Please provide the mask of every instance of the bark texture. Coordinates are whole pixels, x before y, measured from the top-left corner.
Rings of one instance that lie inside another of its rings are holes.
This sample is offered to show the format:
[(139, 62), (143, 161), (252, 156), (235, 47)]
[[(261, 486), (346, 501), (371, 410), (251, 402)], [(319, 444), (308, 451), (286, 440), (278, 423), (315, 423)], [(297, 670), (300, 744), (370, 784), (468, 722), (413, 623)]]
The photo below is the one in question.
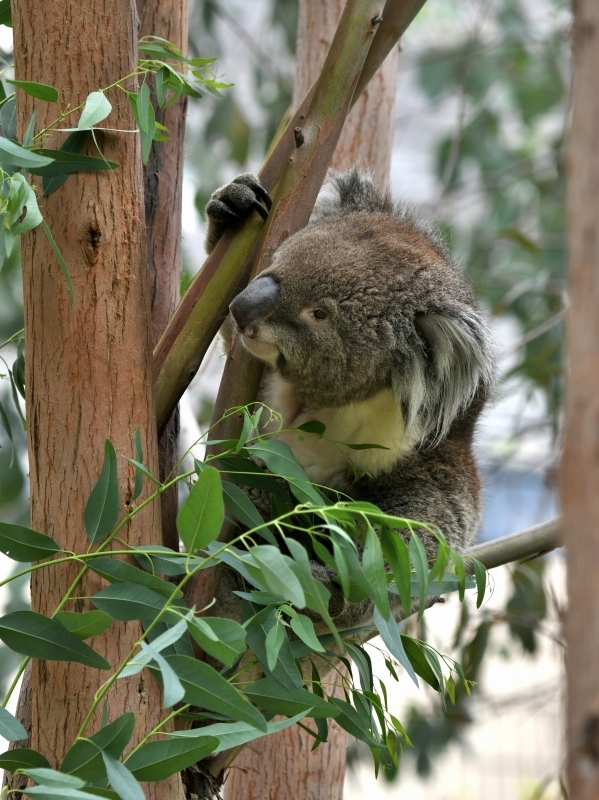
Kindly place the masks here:
[[(346, 121), (331, 163), (333, 169), (346, 170), (356, 163), (362, 168), (371, 170), (378, 185), (385, 188), (388, 184), (393, 132), (393, 117), (398, 68), (399, 49), (396, 45), (355, 104)], [(299, 104), (319, 75), (345, 4), (344, 0), (299, 0), (298, 36), (296, 53), (297, 61), (293, 100), (294, 107)]]
[[(156, 345), (173, 314), (180, 297), (181, 249), (182, 189), (187, 103), (187, 98), (184, 94), (176, 102), (164, 109), (159, 108), (153, 96), (156, 120), (167, 127), (169, 140), (153, 145), (144, 174), (148, 285), (152, 318), (152, 346)], [(140, 36), (154, 35), (167, 39), (186, 53), (188, 38), (188, 0), (138, 0), (137, 6), (140, 20)], [(179, 412), (176, 408), (159, 440), (159, 476), (162, 481), (171, 473), (179, 458)], [(176, 519), (178, 508), (178, 490), (176, 484), (161, 495), (162, 536), (164, 545), (178, 550)]]
[(599, 69), (599, 6), (595, 0), (578, 0), (574, 4), (574, 81), (572, 126), (569, 147), (570, 281), (570, 308), (567, 328), (569, 363), (564, 451), (561, 472), (563, 523), (568, 560), (567, 581), (569, 604), (566, 622), (568, 685), (567, 731), (569, 796), (573, 800), (595, 800), (599, 795), (599, 673), (596, 668), (599, 658), (599, 598), (596, 591), (596, 574), (599, 561), (599, 430), (599, 314), (599, 157), (597, 131), (599, 124), (599, 95), (595, 84)]
[[(315, 800), (343, 800), (343, 793), (347, 740), (347, 733), (333, 720), (329, 720), (329, 734), (327, 742), (311, 752), (315, 738), (296, 726), (255, 741), (247, 745), (228, 772), (224, 790), (225, 800)], [(332, 695), (345, 699), (341, 684), (347, 673), (341, 664), (339, 673), (329, 678), (337, 683)], [(313, 721), (306, 719), (304, 723), (316, 731)]]
[[(122, 455), (134, 457), (133, 434), (139, 426), (147, 466), (152, 472), (159, 468), (153, 396), (149, 306), (147, 287), (142, 171), (138, 137), (127, 133), (97, 134), (105, 156), (121, 165), (115, 172), (78, 173), (44, 201), (42, 211), (71, 272), (77, 304), (73, 305), (53, 253), (39, 229), (25, 236), (23, 244), (28, 432), (33, 527), (54, 537), (63, 548), (84, 552), (88, 544), (83, 524), (83, 509), (102, 467), (105, 438), (110, 438), (117, 452), (122, 515), (132, 502), (134, 474)], [(138, 27), (133, 0), (49, 0), (43, 4), (25, 0), (13, 8), (16, 79), (50, 83), (60, 90), (62, 106), (80, 104), (90, 92), (109, 85), (136, 68)], [(97, 689), (110, 674), (70, 662), (32, 661), (32, 747), (41, 750), (56, 767), (76, 735)], [(118, 682), (107, 697), (110, 720), (129, 710), (136, 712), (136, 740), (157, 723), (161, 714), (160, 690), (152, 678), (144, 673)], [(51, 615), (75, 577), (75, 567), (34, 572), (32, 583), (32, 609)], [(90, 640), (91, 645), (114, 665), (124, 658), (140, 635), (139, 623), (116, 623), (103, 635)], [(130, 544), (161, 543), (159, 507), (153, 503), (120, 532)], [(113, 107), (107, 126), (124, 129), (135, 128), (127, 96), (118, 90), (107, 92)], [(101, 580), (87, 572), (67, 608), (81, 611), (91, 606), (85, 598), (101, 588)], [(176, 777), (147, 787), (148, 798), (180, 797), (180, 779)], [(35, 100), (18, 92), (19, 125), (22, 132), (31, 115)], [(52, 120), (57, 110), (48, 104), (37, 103), (37, 129)], [(99, 727), (99, 714), (91, 722), (88, 733)]]

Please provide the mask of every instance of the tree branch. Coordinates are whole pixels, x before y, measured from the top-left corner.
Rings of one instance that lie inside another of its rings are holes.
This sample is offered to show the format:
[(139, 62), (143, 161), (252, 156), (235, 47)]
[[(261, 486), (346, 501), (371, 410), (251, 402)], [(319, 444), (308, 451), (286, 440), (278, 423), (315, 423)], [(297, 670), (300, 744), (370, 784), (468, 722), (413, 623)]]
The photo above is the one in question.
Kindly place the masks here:
[(489, 569), (520, 560), (534, 558), (561, 546), (561, 519), (557, 517), (552, 520), (494, 540), (476, 545), (469, 549), (467, 555), (473, 556)]

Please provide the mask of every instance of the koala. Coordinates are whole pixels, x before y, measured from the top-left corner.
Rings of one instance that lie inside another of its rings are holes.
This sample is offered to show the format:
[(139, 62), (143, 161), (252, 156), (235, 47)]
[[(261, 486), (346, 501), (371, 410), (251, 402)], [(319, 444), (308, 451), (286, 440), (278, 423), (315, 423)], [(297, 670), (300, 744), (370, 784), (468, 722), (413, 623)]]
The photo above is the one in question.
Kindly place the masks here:
[[(408, 208), (394, 203), (388, 193), (379, 192), (368, 175), (354, 169), (346, 173), (329, 172), (308, 225), (279, 246), (269, 267), (232, 300), (230, 310), (235, 329), (247, 351), (267, 364), (260, 399), (281, 414), (283, 425), (278, 437), (286, 442), (312, 481), (371, 502), (390, 514), (437, 525), (453, 549), (465, 550), (475, 535), (481, 513), (481, 485), (472, 449), (476, 422), (493, 388), (494, 357), (489, 328), (469, 286), (433, 227), (417, 219)], [(206, 247), (211, 251), (228, 225), (256, 211), (266, 218), (271, 200), (255, 176), (244, 174), (214, 193), (206, 208), (209, 224)], [(289, 430), (313, 419), (326, 425), (325, 438)], [(436, 538), (420, 529), (429, 559), (435, 558)], [(314, 566), (329, 590), (336, 591), (326, 568)], [(376, 444), (380, 448), (352, 450), (349, 445)], [(364, 610), (344, 611), (352, 623)]]

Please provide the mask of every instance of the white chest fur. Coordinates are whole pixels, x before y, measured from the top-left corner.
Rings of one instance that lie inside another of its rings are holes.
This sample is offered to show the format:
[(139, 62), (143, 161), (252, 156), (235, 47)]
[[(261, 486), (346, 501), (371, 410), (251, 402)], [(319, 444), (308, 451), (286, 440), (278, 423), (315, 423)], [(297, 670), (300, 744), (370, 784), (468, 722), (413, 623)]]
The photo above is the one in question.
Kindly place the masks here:
[[(275, 437), (289, 444), (298, 462), (302, 465), (313, 482), (349, 492), (355, 475), (369, 474), (373, 477), (387, 470), (402, 456), (414, 449), (419, 438), (416, 430), (406, 431), (403, 416), (391, 389), (386, 389), (367, 400), (335, 408), (306, 408), (299, 404), (292, 385), (286, 382), (274, 372), (267, 380), (262, 395), (262, 401), (282, 415), (282, 431)], [(318, 420), (326, 426), (324, 438), (320, 439), (315, 435), (289, 430), (312, 420)], [(376, 444), (388, 449), (353, 450), (345, 444)], [(272, 430), (275, 426), (271, 425), (265, 430)]]

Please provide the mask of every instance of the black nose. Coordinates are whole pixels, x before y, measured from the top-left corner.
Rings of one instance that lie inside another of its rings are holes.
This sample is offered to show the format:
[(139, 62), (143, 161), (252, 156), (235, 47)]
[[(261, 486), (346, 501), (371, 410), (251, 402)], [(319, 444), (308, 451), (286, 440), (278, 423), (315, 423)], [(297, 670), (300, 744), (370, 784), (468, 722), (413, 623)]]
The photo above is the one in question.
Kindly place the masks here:
[(240, 330), (243, 331), (249, 327), (254, 326), (265, 318), (273, 311), (279, 295), (279, 286), (271, 276), (258, 277), (233, 299), (229, 307), (235, 321)]

